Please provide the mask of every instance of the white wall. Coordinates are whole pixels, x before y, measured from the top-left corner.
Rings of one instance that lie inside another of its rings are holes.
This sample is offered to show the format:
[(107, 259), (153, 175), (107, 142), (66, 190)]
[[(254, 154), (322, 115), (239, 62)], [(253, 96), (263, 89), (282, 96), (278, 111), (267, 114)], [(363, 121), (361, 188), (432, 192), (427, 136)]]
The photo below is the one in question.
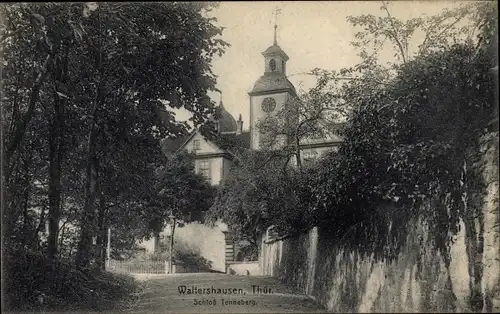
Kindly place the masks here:
[[(231, 274), (238, 275), (261, 276), (262, 274), (258, 261), (254, 262), (231, 262), (228, 268), (228, 273)], [(233, 273), (231, 271), (232, 269)]]
[(197, 223), (190, 223), (181, 228), (176, 228), (174, 238), (175, 236), (175, 242), (182, 245), (186, 244), (192, 248), (199, 251), (200, 255), (211, 261), (213, 270), (221, 271), (225, 271), (225, 239), (224, 234), (218, 227), (211, 228), (203, 224)]
[(270, 114), (267, 113), (263, 111), (261, 105), (263, 100), (268, 97), (273, 97), (276, 102), (276, 107), (273, 112), (269, 113), (274, 114), (282, 109), (284, 105), (289, 99), (289, 92), (282, 92), (284, 93), (262, 95), (252, 96), (250, 98), (251, 113), (250, 120), (251, 142), (251, 149), (259, 149), (259, 130), (255, 127), (259, 119), (263, 119)]
[[(218, 271), (225, 272), (225, 238), (224, 234), (219, 227), (212, 228), (200, 223), (190, 223), (175, 229), (174, 240), (174, 247), (177, 245), (185, 245), (197, 252), (208, 260), (212, 262), (212, 269)], [(147, 254), (154, 253), (155, 239), (153, 238), (149, 240), (141, 242), (139, 245), (145, 249)], [(164, 231), (160, 233), (160, 241), (168, 241), (169, 237), (165, 236), (170, 233), (167, 231), (168, 225)]]

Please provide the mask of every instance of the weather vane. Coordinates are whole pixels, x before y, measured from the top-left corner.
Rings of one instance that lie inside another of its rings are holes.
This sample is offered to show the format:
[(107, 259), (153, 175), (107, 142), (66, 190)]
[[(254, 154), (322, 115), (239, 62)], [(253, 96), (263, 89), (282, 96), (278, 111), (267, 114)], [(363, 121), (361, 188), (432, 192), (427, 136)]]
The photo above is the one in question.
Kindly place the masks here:
[(277, 18), (280, 13), (281, 15), (281, 8), (280, 10), (277, 6), (273, 11), (274, 17), (275, 15), (274, 32), (274, 45), (277, 45)]

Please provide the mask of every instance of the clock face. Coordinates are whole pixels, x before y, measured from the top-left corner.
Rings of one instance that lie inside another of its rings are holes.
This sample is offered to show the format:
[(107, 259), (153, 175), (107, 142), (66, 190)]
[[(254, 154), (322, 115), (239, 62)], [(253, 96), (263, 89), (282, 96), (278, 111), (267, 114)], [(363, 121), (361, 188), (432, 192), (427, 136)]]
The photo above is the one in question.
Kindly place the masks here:
[(261, 106), (262, 106), (262, 110), (267, 113), (268, 113), (272, 112), (275, 108), (276, 106), (276, 102), (273, 97), (268, 97), (264, 99)]
[(276, 61), (273, 59), (271, 59), (269, 63), (269, 66), (272, 72), (273, 71), (276, 69)]

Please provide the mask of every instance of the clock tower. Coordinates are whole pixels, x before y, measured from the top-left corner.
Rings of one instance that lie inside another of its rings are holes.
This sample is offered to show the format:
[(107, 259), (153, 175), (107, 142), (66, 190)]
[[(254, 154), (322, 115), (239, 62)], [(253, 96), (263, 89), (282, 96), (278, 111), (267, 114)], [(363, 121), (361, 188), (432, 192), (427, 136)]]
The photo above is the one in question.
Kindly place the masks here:
[(261, 141), (260, 133), (256, 126), (259, 120), (264, 119), (267, 115), (272, 115), (281, 110), (292, 97), (296, 97), (296, 91), (294, 85), (286, 78), (286, 63), (289, 59), (288, 55), (281, 49), (277, 42), (277, 24), (274, 27), (274, 43), (263, 52), (264, 60), (265, 64), (264, 69), (264, 73), (256, 82), (252, 90), (248, 93), (250, 97), (250, 149), (259, 149)]

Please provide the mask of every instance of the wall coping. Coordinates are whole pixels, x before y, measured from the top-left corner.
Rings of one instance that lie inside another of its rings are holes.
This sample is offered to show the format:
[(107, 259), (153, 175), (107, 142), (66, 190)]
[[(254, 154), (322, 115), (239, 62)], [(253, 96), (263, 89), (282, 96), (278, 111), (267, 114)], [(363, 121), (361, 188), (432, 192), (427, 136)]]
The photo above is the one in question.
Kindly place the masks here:
[(228, 261), (227, 263), (228, 265), (239, 264), (259, 264), (259, 261), (246, 261), (248, 262), (242, 261)]

